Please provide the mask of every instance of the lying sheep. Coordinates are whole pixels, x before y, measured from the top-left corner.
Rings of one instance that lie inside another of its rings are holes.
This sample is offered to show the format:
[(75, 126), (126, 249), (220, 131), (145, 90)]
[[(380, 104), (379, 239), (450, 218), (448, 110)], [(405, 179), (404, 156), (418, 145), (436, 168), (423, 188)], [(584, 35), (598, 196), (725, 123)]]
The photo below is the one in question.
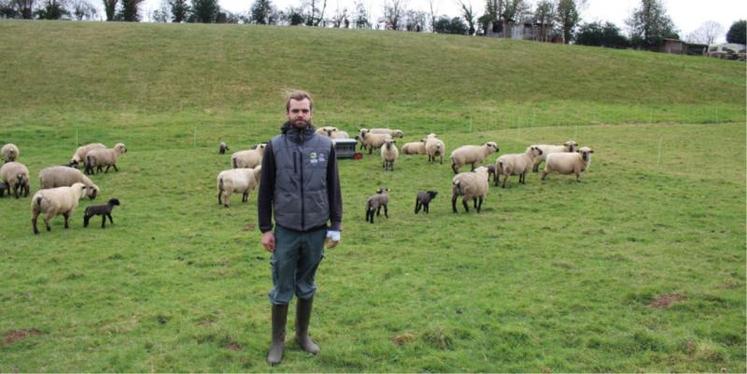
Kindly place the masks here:
[(387, 188), (380, 188), (376, 193), (368, 198), (366, 204), (366, 221), (374, 224), (374, 212), (378, 217), (382, 208), (384, 209), (384, 214), (387, 219), (388, 217), (388, 193), (391, 190)]
[(397, 129), (381, 128), (372, 128), (374, 129), (370, 129), (370, 133), (375, 134), (385, 134), (389, 135), (393, 138), (403, 138), (404, 134), (401, 130)]
[(401, 149), (402, 153), (406, 155), (417, 154), (426, 154), (425, 143), (426, 141), (422, 140), (417, 142), (409, 142), (404, 144)]
[(249, 193), (258, 186), (261, 176), (261, 165), (253, 169), (249, 168), (239, 168), (224, 170), (217, 177), (218, 203), (227, 208), (229, 207), (230, 197), (232, 193), (242, 193), (242, 202), (248, 201)]
[(550, 172), (555, 172), (566, 175), (571, 174), (576, 174), (576, 182), (580, 182), (580, 174), (589, 168), (591, 163), (591, 155), (594, 151), (588, 147), (580, 147), (577, 151), (572, 153), (568, 152), (554, 153), (548, 156), (544, 170), (540, 179), (544, 180)]
[(487, 142), (480, 146), (472, 145), (467, 145), (459, 147), (451, 153), (452, 167), (454, 174), (459, 173), (459, 169), (464, 165), (469, 164), (472, 166), (471, 170), (475, 170), (475, 164), (480, 163), (489, 155), (499, 151), (498, 145), (494, 142)]
[(254, 168), (261, 165), (266, 146), (265, 142), (257, 145), (254, 149), (246, 150), (239, 151), (234, 153), (231, 157), (231, 164), (233, 168)]
[(113, 220), (111, 215), (111, 211), (113, 210), (114, 206), (119, 206), (120, 204), (119, 200), (115, 198), (111, 198), (106, 204), (89, 206), (85, 209), (84, 214), (84, 227), (88, 226), (90, 218), (96, 215), (102, 215), (102, 220), (101, 229), (105, 228), (106, 219), (108, 217), (111, 224), (113, 225)]
[(13, 191), (15, 197), (18, 198), (22, 195), (26, 198), (30, 192), (29, 179), (29, 171), (27, 167), (19, 162), (11, 161), (0, 166), (0, 180), (6, 184), (8, 192)]
[(429, 213), (429, 205), (430, 201), (436, 197), (438, 191), (421, 191), (417, 193), (416, 200), (415, 210), (414, 211), (417, 215), (422, 207), (425, 214)]
[(398, 159), (399, 153), (394, 140), (386, 140), (381, 148), (381, 156), (383, 163), (383, 169), (393, 171), (394, 169), (394, 162)]
[(369, 132), (361, 133), (361, 143), (365, 145), (365, 147), (369, 149), (369, 154), (372, 154), (372, 150), (381, 148), (385, 141), (393, 139), (390, 135), (386, 134), (373, 134)]
[(445, 143), (434, 135), (434, 136), (429, 136), (425, 138), (425, 150), (428, 157), (428, 162), (435, 162), (437, 156), (439, 159), (439, 163), (442, 164), (444, 155), (446, 151)]
[(91, 150), (98, 149), (106, 149), (105, 145), (101, 143), (93, 143), (78, 147), (72, 157), (68, 165), (68, 166), (77, 168), (80, 165), (85, 163), (86, 156)]
[(494, 184), (496, 187), (499, 183), (500, 176), (503, 176), (503, 181), (502, 188), (506, 188), (506, 183), (511, 175), (519, 175), (519, 183), (525, 184), (526, 174), (532, 166), (535, 159), (543, 154), (543, 151), (539, 148), (535, 146), (529, 146), (525, 153), (515, 154), (505, 154), (499, 157), (496, 161), (495, 167), (496, 173), (494, 179)]
[(540, 157), (535, 159), (533, 167), (533, 172), (538, 172), (540, 164), (545, 161), (549, 154), (555, 153), (566, 152), (576, 152), (578, 148), (578, 144), (573, 140), (568, 140), (562, 145), (549, 145), (547, 144), (531, 145), (540, 149), (544, 153)]
[[(116, 165), (119, 156), (127, 152), (127, 149), (123, 143), (118, 143), (111, 149), (95, 149), (91, 150), (86, 154), (85, 163), (85, 170), (86, 174), (93, 174), (102, 170), (104, 165), (106, 166), (105, 173), (107, 173), (110, 167), (113, 167), (115, 171), (119, 171)], [(94, 167), (97, 170), (94, 172)]]
[(39, 174), (40, 184), (40, 189), (46, 189), (64, 186), (71, 186), (75, 183), (82, 183), (92, 189), (86, 194), (91, 195), (95, 198), (100, 191), (99, 187), (95, 184), (85, 175), (80, 171), (78, 169), (66, 166), (53, 166), (42, 169)]
[(469, 212), (467, 200), (472, 199), (478, 214), (480, 212), (483, 200), (489, 190), (488, 175), (487, 167), (481, 166), (471, 172), (466, 172), (460, 173), (453, 177), (452, 182), (452, 211), (457, 214), (456, 201), (458, 196), (462, 196), (465, 212)]
[(6, 163), (16, 160), (20, 154), (18, 147), (15, 144), (9, 143), (3, 146), (0, 150), (0, 153)]
[(230, 150), (228, 145), (224, 142), (220, 142), (219, 147), (219, 154), (225, 154), (226, 151)]
[(37, 223), (37, 218), (41, 213), (45, 213), (44, 220), (47, 231), (52, 231), (48, 221), (61, 213), (64, 217), (65, 221), (65, 229), (69, 228), (68, 221), (70, 216), (74, 210), (78, 205), (80, 199), (86, 195), (87, 187), (82, 183), (76, 183), (71, 186), (60, 187), (49, 189), (43, 189), (36, 192), (32, 199), (31, 205), (32, 209), (32, 225), (34, 234), (38, 234)]

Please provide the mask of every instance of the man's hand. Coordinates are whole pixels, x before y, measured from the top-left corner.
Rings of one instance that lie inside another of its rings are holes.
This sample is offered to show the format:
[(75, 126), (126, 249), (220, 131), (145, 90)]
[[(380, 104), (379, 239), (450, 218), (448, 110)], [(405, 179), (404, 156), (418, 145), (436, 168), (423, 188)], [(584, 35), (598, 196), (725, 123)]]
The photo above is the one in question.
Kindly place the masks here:
[(275, 249), (275, 237), (273, 232), (272, 231), (268, 231), (264, 233), (263, 232), (261, 239), (261, 243), (265, 250), (266, 250), (271, 253), (273, 253)]
[(325, 248), (330, 249), (336, 247), (339, 243), (341, 239), (341, 235), (340, 231), (336, 231), (330, 230), (327, 233), (325, 241)]

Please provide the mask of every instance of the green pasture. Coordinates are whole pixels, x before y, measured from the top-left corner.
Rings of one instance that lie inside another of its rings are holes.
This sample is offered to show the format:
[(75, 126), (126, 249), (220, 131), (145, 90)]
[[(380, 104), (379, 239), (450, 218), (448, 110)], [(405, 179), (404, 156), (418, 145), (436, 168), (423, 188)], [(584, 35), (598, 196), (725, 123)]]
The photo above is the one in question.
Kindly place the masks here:
[[(0, 144), (15, 142), (32, 174), (32, 193), (37, 190), (39, 169), (67, 162), (78, 144), (125, 142), (129, 151), (119, 162), (120, 171), (93, 176), (103, 193), (96, 201), (82, 200), (68, 231), (56, 217), (51, 232), (31, 233), (30, 198), (0, 200), (0, 372), (184, 372), (358, 372), (521, 372), (746, 371), (745, 202), (745, 75), (743, 63), (692, 57), (441, 35), (225, 25), (169, 25), (0, 21)], [(319, 356), (308, 356), (292, 343), (292, 311), (285, 359), (278, 368), (263, 362), (270, 342), (269, 255), (259, 246), (255, 194), (244, 204), (235, 194), (229, 209), (218, 206), (215, 176), (229, 165), (229, 156), (216, 153), (222, 139), (235, 151), (271, 138), (283, 120), (283, 91), (293, 87), (308, 89), (316, 97), (316, 124), (330, 123), (353, 133), (362, 125), (401, 128), (407, 142), (436, 131), (449, 148), (495, 140), (503, 153), (520, 152), (531, 143), (559, 143), (571, 138), (594, 149), (591, 167), (576, 184), (573, 177), (551, 175), (544, 183), (533, 173), (524, 185), (491, 188), (481, 213), (451, 213), (449, 164), (429, 164), (423, 156), (401, 156), (392, 172), (383, 172), (377, 155), (340, 162), (344, 207), (342, 245), (325, 253), (310, 331), (323, 350)], [(364, 223), (364, 200), (380, 186), (391, 187), (390, 217)], [(83, 229), (82, 210), (115, 196), (123, 203), (113, 211), (114, 225), (102, 231), (98, 217)], [(438, 190), (429, 215), (412, 213), (417, 190)]]

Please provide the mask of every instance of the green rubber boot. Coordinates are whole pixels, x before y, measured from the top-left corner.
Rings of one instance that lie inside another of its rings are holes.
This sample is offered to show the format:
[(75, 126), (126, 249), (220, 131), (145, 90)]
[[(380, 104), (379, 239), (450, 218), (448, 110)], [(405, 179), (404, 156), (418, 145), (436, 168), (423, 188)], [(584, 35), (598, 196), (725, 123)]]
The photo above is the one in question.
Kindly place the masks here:
[(302, 349), (307, 352), (315, 355), (320, 352), (319, 346), (312, 341), (308, 334), (309, 325), (313, 302), (313, 297), (310, 298), (305, 300), (299, 298), (297, 302), (296, 317), (296, 340)]
[(267, 362), (271, 365), (278, 365), (281, 361), (283, 356), (285, 341), (285, 330), (287, 318), (288, 306), (287, 304), (272, 304), (272, 341), (267, 358)]

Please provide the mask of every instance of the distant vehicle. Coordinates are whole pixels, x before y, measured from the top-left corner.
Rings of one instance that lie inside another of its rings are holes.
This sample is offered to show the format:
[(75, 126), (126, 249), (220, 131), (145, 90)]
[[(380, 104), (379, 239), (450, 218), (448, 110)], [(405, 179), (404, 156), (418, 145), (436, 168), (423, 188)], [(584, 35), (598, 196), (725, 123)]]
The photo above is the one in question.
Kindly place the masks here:
[(720, 44), (713, 44), (709, 46), (705, 54), (710, 57), (714, 57), (723, 59), (740, 60), (744, 61), (746, 54), (746, 47), (744, 44), (726, 43)]

